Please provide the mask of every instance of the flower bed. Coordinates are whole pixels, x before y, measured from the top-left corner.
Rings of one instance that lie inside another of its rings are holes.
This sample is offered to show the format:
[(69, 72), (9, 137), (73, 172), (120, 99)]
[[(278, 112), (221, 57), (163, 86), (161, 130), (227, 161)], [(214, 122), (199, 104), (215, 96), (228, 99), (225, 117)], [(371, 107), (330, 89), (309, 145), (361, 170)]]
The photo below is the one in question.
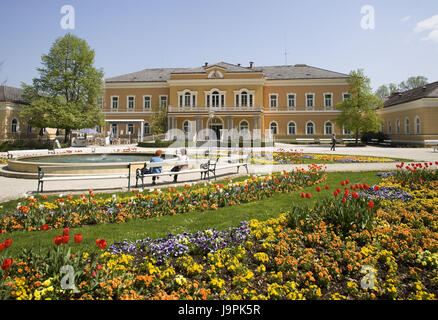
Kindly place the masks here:
[[(314, 205), (306, 205), (312, 193), (302, 194), (302, 205), (283, 214), (278, 218), (262, 221), (253, 220), (226, 231), (207, 230), (191, 234), (174, 235), (161, 239), (120, 243), (107, 247), (103, 239), (98, 239), (96, 252), (90, 253), (81, 252), (79, 242), (67, 249), (68, 231), (64, 230), (59, 243), (46, 256), (27, 250), (15, 261), (6, 260), (8, 248), (3, 249), (2, 277), (0, 281), (0, 297), (6, 299), (237, 299), (436, 299), (438, 292), (438, 183), (437, 170), (428, 170), (420, 176), (429, 178), (421, 182), (408, 170), (384, 179), (379, 186), (370, 187), (364, 184), (350, 185), (348, 180), (341, 181), (338, 187), (315, 187), (316, 192), (332, 194), (331, 198)], [(360, 195), (361, 191), (377, 192), (385, 188), (409, 189), (412, 197), (407, 202), (383, 200), (371, 200)], [(59, 269), (68, 262), (75, 270), (76, 294), (71, 289), (61, 290)], [(9, 247), (13, 242), (4, 242)]]
[(300, 150), (291, 150), (287, 151), (283, 149), (278, 150), (280, 151), (273, 153), (273, 159), (274, 163), (279, 164), (300, 164), (305, 163), (306, 160), (314, 160), (319, 163), (373, 163), (394, 162), (394, 160), (389, 158), (372, 157), (362, 156), (340, 155), (316, 154), (305, 154)]
[(119, 198), (115, 195), (109, 199), (95, 200), (92, 189), (87, 196), (82, 195), (80, 199), (75, 199), (71, 196), (60, 196), (55, 202), (39, 202), (35, 197), (28, 197), (26, 205), (19, 204), (16, 211), (0, 219), (0, 231), (5, 232), (20, 230), (31, 231), (107, 223), (119, 223), (127, 221), (133, 218), (148, 218), (169, 215), (181, 214), (191, 211), (201, 211), (255, 201), (270, 197), (275, 194), (295, 191), (303, 187), (319, 183), (326, 177), (322, 166), (309, 165), (309, 170), (299, 170), (264, 176), (254, 176), (242, 182), (233, 183), (231, 179), (227, 184), (199, 184), (191, 186), (187, 185), (184, 191), (177, 192), (175, 188), (170, 188), (163, 190), (151, 190), (151, 192), (135, 192), (132, 197)]

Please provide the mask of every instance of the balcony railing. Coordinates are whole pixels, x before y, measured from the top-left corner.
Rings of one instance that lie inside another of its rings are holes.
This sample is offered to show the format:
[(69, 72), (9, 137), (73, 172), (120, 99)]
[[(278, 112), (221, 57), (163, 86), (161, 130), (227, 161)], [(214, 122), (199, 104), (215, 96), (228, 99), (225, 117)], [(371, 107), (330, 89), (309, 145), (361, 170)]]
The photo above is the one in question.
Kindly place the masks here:
[(239, 106), (239, 107), (232, 106), (214, 107), (199, 106), (193, 107), (187, 107), (169, 106), (168, 108), (168, 112), (171, 113), (209, 113), (210, 111), (214, 111), (215, 113), (226, 112), (261, 112), (262, 108), (261, 106), (243, 107)]

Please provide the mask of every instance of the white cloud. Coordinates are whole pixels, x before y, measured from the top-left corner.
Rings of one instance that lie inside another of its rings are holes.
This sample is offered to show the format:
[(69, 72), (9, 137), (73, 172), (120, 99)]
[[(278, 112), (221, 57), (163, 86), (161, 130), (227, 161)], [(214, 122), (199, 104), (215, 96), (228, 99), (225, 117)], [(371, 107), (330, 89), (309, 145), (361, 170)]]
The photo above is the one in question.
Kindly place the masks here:
[(411, 20), (412, 17), (411, 16), (407, 16), (401, 19), (402, 22), (406, 22), (410, 20)]
[(438, 15), (435, 15), (419, 22), (418, 22), (414, 30), (415, 33), (427, 32), (428, 34), (427, 36), (422, 38), (422, 40), (427, 41), (433, 41), (438, 42)]

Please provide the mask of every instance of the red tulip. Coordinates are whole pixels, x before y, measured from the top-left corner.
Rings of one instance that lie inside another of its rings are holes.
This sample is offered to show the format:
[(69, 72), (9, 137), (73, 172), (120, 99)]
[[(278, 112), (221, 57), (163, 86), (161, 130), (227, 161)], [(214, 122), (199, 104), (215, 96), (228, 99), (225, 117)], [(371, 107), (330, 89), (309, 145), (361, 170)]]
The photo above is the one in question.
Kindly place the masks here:
[(102, 268), (101, 264), (97, 264), (96, 267), (97, 270), (101, 270)]
[(6, 239), (4, 242), (4, 244), (5, 248), (9, 248), (12, 243), (12, 239)]
[(333, 192), (333, 194), (335, 197), (339, 195), (337, 194), (339, 194), (337, 190)]
[(67, 227), (68, 228), (64, 228), (63, 233), (63, 235), (68, 235), (69, 233), (69, 228)]
[(61, 244), (62, 244), (63, 241), (62, 236), (57, 236), (55, 237), (54, 238), (54, 242), (56, 246), (57, 244), (57, 246)]
[(0, 243), (0, 252), (2, 252), (3, 251), (5, 247), (4, 243)]
[(82, 240), (82, 235), (80, 234), (75, 234), (74, 237), (74, 242), (76, 243), (80, 243)]
[(64, 234), (62, 237), (62, 242), (63, 244), (67, 244), (69, 242), (70, 236), (68, 234)]
[(347, 201), (346, 198), (342, 198), (342, 202), (345, 203)]
[(49, 229), (49, 228), (48, 224), (44, 224), (46, 225), (41, 226), (41, 230), (45, 231)]
[(368, 206), (370, 209), (374, 207), (374, 203), (375, 202), (371, 201), (369, 203), (368, 201)]
[(13, 262), (14, 261), (10, 258), (3, 260), (2, 267), (1, 265), (2, 270), (6, 271), (12, 266)]
[(375, 187), (374, 185), (374, 190), (377, 191), (381, 188), (380, 187), (376, 185)]
[(321, 189), (318, 185), (316, 188), (317, 193), (318, 192), (322, 191), (321, 190)]
[(103, 249), (107, 246), (107, 242), (103, 239), (97, 239), (96, 242), (98, 248)]
[(325, 188), (326, 190), (329, 189), (329, 185), (325, 185)]
[(306, 198), (310, 199), (312, 197), (311, 193), (307, 193), (306, 196)]

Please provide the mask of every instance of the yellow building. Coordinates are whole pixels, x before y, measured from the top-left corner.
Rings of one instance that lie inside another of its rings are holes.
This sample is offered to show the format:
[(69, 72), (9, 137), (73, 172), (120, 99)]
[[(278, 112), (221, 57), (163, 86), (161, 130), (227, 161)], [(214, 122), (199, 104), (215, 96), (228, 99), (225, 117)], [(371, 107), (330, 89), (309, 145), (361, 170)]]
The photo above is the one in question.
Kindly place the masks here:
[(223, 129), (235, 129), (242, 132), (247, 130), (252, 133), (254, 129), (260, 130), (263, 138), (267, 129), (276, 141), (295, 141), (305, 138), (314, 140), (329, 139), (334, 131), (338, 138), (349, 137), (349, 133), (337, 127), (334, 121), (338, 113), (335, 106), (347, 96), (349, 88), (347, 83), (348, 75), (305, 65), (267, 66), (256, 66), (251, 62), (249, 67), (221, 62), (194, 68), (169, 68), (147, 69), (106, 79), (102, 107), (107, 125), (105, 129), (106, 133), (110, 132), (115, 137), (141, 139), (151, 134), (151, 123), (159, 105), (168, 109), (168, 129), (179, 129), (185, 131), (199, 132), (206, 127), (214, 130), (219, 138)]
[(424, 145), (434, 145), (438, 144), (438, 82), (434, 82), (421, 87), (406, 91), (393, 93), (384, 103), (384, 108), (378, 111), (379, 114), (383, 121), (382, 128), (382, 132), (388, 135), (393, 142), (398, 143), (412, 143)]

